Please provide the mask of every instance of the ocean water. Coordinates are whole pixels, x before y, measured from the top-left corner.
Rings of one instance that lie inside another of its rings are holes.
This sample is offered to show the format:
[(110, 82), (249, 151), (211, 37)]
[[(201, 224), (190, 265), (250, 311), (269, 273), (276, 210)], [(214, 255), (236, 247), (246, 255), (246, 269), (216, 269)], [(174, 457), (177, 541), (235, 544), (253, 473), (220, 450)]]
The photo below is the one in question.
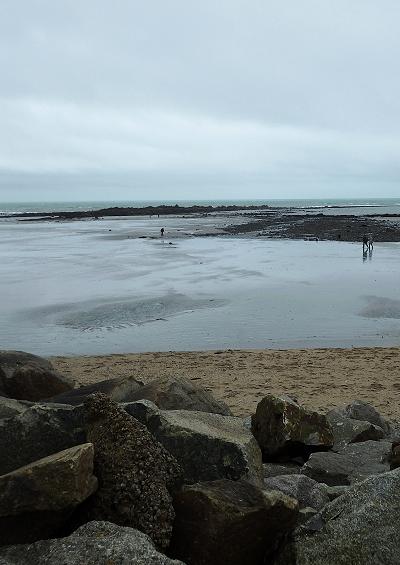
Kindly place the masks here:
[[(398, 291), (400, 276), (400, 244), (376, 244), (372, 255), (363, 255), (361, 245), (341, 242), (315, 242), (203, 237), (192, 238), (185, 235), (199, 229), (200, 219), (165, 218), (166, 239), (159, 239), (159, 222), (147, 218), (123, 220), (108, 218), (98, 222), (38, 222), (0, 221), (0, 349), (20, 349), (43, 355), (102, 354), (124, 352), (250, 348), (342, 347), (400, 345), (400, 302)], [(143, 232), (155, 238), (142, 239), (137, 235)]]
[(256, 200), (247, 199), (239, 200), (171, 200), (157, 201), (151, 200), (101, 201), (18, 202), (0, 202), (0, 215), (28, 212), (74, 211), (102, 209), (115, 206), (130, 207), (142, 207), (162, 204), (173, 205), (178, 204), (182, 206), (201, 205), (269, 205), (273, 207), (287, 207), (312, 210), (327, 213), (384, 213), (400, 213), (400, 198), (373, 199), (302, 199), (296, 200), (292, 199), (270, 200), (266, 199)]

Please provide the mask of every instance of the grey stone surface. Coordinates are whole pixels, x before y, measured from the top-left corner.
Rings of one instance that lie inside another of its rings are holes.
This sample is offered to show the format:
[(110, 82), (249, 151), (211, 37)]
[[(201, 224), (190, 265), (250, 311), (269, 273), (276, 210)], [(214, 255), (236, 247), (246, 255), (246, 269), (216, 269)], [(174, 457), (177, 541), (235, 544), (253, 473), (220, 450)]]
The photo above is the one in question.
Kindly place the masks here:
[(0, 396), (0, 420), (3, 419), (12, 417), (25, 411), (32, 403), (24, 401), (19, 401), (11, 398), (5, 397)]
[(400, 469), (366, 479), (354, 486), (341, 496), (329, 504), (319, 513), (296, 531), (292, 543), (286, 546), (281, 555), (276, 561), (276, 565), (384, 565), (398, 565), (400, 561), (400, 546), (399, 542), (400, 520)]
[(307, 507), (300, 509), (297, 521), (297, 526), (303, 525), (316, 515), (319, 512), (315, 508)]
[(30, 545), (19, 545), (0, 548), (0, 565), (185, 565), (181, 562), (171, 559), (158, 552), (150, 538), (141, 532), (128, 527), (123, 527), (107, 522), (90, 522), (81, 527), (68, 537), (64, 538), (40, 541)]
[(332, 427), (334, 438), (334, 443), (333, 450), (338, 451), (347, 444), (366, 441), (370, 440), (377, 441), (384, 438), (385, 434), (384, 430), (380, 427), (367, 421), (361, 421), (343, 415), (343, 411), (335, 409), (331, 411), (327, 414), (327, 418)]
[(57, 405), (38, 404), (32, 406), (25, 411), (8, 419), (0, 420), (0, 474), (4, 474), (42, 458), (70, 447), (85, 443), (86, 437), (83, 427), (82, 409), (75, 409), (69, 406)]
[(267, 492), (245, 481), (221, 480), (185, 486), (175, 497), (174, 502), (176, 517), (170, 551), (171, 555), (193, 565), (220, 565), (225, 563), (231, 565), (259, 565), (264, 562), (264, 557), (271, 554), (276, 548), (281, 538), (295, 526), (298, 512), (297, 501), (278, 492)]
[(356, 400), (347, 406), (343, 411), (344, 415), (352, 419), (370, 422), (370, 423), (380, 427), (384, 430), (385, 434), (390, 434), (390, 426), (389, 422), (384, 419), (374, 407), (366, 402), (360, 400)]
[(93, 474), (93, 458), (94, 452), (92, 444), (86, 443), (49, 456), (0, 477), (0, 545), (32, 542), (37, 540), (56, 535), (62, 524), (67, 521), (73, 509), (89, 497), (97, 489), (97, 481)]
[(263, 463), (263, 473), (264, 479), (283, 475), (296, 474), (300, 474), (301, 465), (294, 463)]
[(347, 485), (363, 480), (369, 476), (374, 475), (388, 471), (390, 467), (388, 460), (391, 447), (391, 443), (387, 441), (365, 441), (367, 442), (349, 444), (342, 449), (338, 453), (330, 452), (325, 452), (313, 453), (303, 467), (301, 472), (317, 481), (331, 486), (340, 485)]
[(326, 486), (327, 493), (329, 497), (330, 501), (331, 501), (337, 498), (346, 492), (350, 488), (352, 488), (348, 485), (337, 485), (335, 486)]
[(143, 383), (133, 378), (120, 377), (115, 379), (109, 379), (77, 388), (59, 395), (52, 397), (50, 402), (76, 406), (82, 404), (91, 395), (97, 393), (101, 393), (106, 395), (116, 402), (128, 402), (136, 400), (136, 392), (143, 387)]
[(330, 501), (327, 491), (327, 487), (304, 475), (300, 474), (286, 475), (264, 479), (264, 488), (267, 490), (277, 490), (298, 500), (300, 508), (311, 507), (317, 510), (321, 509)]
[(46, 399), (54, 395), (70, 390), (75, 386), (72, 380), (62, 375), (55, 371), (50, 362), (43, 358), (27, 353), (19, 351), (0, 351), (0, 395), (12, 398), (36, 401)]
[(89, 518), (109, 520), (118, 524), (137, 528), (150, 536), (159, 548), (168, 547), (172, 531), (172, 524), (175, 516), (172, 504), (172, 493), (181, 483), (181, 470), (175, 459), (152, 435), (144, 425), (130, 416), (117, 404), (103, 394), (96, 394), (86, 400), (84, 406), (87, 422), (87, 439), (93, 443), (95, 450), (95, 474), (99, 481), (99, 489), (88, 502), (87, 511)]
[(151, 432), (169, 452), (173, 454), (183, 469), (185, 482), (190, 483), (215, 480), (225, 478), (236, 480), (242, 478), (262, 486), (262, 470), (261, 451), (255, 439), (249, 430), (244, 427), (242, 418), (238, 418), (202, 412), (195, 412), (183, 410), (158, 410), (153, 403), (146, 401), (141, 401), (136, 403), (125, 405), (125, 410), (145, 424)]
[(164, 410), (184, 410), (205, 412), (231, 416), (232, 414), (227, 405), (223, 401), (218, 401), (209, 393), (190, 380), (180, 377), (165, 376), (153, 380), (138, 389), (132, 400), (148, 400), (154, 402), (157, 407)]
[(286, 396), (279, 397), (268, 395), (260, 401), (252, 418), (252, 431), (262, 450), (264, 460), (269, 461), (277, 457), (288, 456), (307, 455), (311, 452), (330, 448), (333, 444), (333, 436), (331, 427), (324, 415), (306, 410), (291, 398)]

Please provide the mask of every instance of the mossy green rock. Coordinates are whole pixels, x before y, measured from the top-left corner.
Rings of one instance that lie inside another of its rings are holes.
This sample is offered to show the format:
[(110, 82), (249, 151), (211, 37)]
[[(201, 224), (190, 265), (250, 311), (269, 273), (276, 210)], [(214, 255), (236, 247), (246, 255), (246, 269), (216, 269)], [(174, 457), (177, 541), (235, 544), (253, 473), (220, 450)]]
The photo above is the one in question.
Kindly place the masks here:
[(271, 395), (266, 395), (258, 405), (255, 414), (252, 418), (252, 431), (260, 446), (264, 457), (266, 461), (282, 456), (307, 456), (314, 451), (330, 449), (334, 441), (332, 429), (325, 416), (305, 409), (289, 396), (278, 397)]

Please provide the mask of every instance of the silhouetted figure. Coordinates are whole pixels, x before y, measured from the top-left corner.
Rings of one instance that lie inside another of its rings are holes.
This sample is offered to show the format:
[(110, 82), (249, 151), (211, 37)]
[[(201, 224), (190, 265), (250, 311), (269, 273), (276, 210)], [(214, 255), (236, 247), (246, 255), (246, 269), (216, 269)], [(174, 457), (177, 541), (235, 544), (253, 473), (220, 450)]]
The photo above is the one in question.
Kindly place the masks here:
[(367, 234), (364, 234), (363, 237), (363, 252), (365, 248), (369, 249), (368, 248), (369, 239)]
[(164, 230), (165, 232), (164, 228), (161, 228), (160, 233), (162, 238), (164, 235)]

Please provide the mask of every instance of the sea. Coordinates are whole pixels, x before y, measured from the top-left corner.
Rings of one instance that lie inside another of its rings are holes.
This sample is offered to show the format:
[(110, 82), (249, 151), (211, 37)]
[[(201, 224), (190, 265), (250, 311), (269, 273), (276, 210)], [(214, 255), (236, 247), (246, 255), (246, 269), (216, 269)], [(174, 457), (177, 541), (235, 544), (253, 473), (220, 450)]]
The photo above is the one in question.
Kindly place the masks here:
[[(400, 345), (400, 243), (376, 243), (373, 251), (365, 254), (359, 243), (276, 240), (240, 237), (194, 237), (202, 226), (227, 221), (222, 217), (151, 217), (132, 218), (107, 217), (98, 221), (34, 222), (0, 218), (0, 349), (18, 349), (42, 355), (84, 355), (134, 352), (233, 349), (385, 346)], [(365, 213), (400, 214), (400, 199), (331, 200), (214, 200), (213, 204), (262, 204), (328, 213)], [(158, 203), (149, 201), (69, 202), (1, 203), (1, 213), (97, 209), (115, 206), (144, 206)], [(206, 204), (202, 201), (163, 201), (180, 205)], [(166, 229), (165, 237), (160, 239), (160, 226)]]
[(162, 204), (169, 205), (191, 206), (196, 205), (228, 205), (247, 206), (268, 205), (274, 208), (294, 208), (302, 210), (311, 210), (337, 214), (350, 213), (356, 214), (373, 213), (379, 213), (396, 214), (400, 213), (400, 197), (398, 198), (346, 199), (259, 199), (205, 200), (120, 200), (98, 201), (58, 201), (12, 202), (0, 202), (0, 215), (29, 212), (75, 211), (92, 210), (114, 207), (139, 207), (154, 206)]

